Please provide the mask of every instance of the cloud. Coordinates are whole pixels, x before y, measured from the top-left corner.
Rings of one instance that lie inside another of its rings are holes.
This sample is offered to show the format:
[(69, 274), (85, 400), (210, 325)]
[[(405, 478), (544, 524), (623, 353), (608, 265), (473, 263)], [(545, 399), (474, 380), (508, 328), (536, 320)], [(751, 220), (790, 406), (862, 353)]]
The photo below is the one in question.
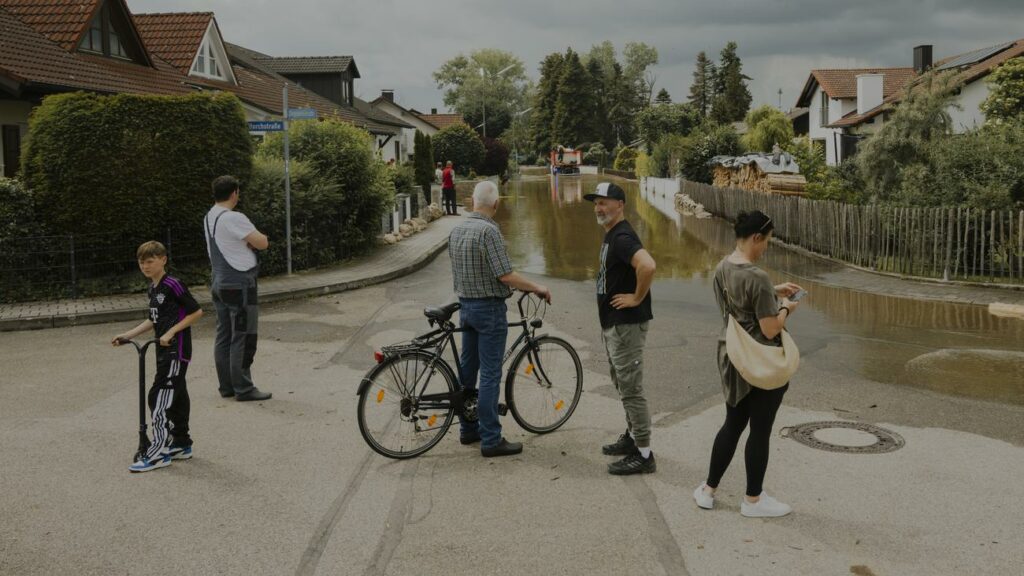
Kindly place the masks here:
[(526, 64), (527, 73), (536, 80), (539, 62), (546, 54), (571, 47), (582, 52), (605, 40), (612, 40), (620, 54), (625, 43), (638, 40), (658, 48), (660, 59), (654, 74), (677, 102), (688, 93), (695, 56), (702, 50), (715, 60), (727, 41), (737, 40), (746, 75), (750, 75), (754, 104), (778, 104), (778, 89), (783, 89), (783, 108), (793, 106), (811, 68), (861, 66), (911, 66), (913, 45), (933, 43), (936, 58), (1019, 38), (1024, 3), (1017, 0), (826, 0), (633, 0), (518, 0), (514, 3), (495, 0), (348, 0), (344, 3), (321, 0), (128, 0), (133, 12), (214, 11), (226, 40), (274, 55), (353, 55), (363, 76), (356, 84), (357, 95), (372, 100), (383, 88), (394, 89), (399, 103), (422, 110), (442, 106), (442, 96), (430, 74), (450, 57), (488, 46), (513, 52)]

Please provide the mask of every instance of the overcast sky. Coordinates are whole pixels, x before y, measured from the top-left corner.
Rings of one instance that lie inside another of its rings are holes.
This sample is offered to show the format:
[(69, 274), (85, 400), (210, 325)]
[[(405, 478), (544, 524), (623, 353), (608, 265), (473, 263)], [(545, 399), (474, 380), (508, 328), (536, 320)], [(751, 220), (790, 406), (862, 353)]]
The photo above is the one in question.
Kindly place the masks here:
[(546, 54), (571, 48), (583, 52), (604, 40), (611, 40), (619, 53), (627, 42), (643, 41), (657, 48), (661, 60), (654, 68), (658, 88), (666, 88), (676, 102), (688, 94), (695, 56), (703, 49), (715, 60), (726, 41), (736, 40), (755, 104), (778, 104), (781, 87), (783, 109), (793, 107), (810, 69), (832, 67), (912, 66), (912, 48), (919, 44), (933, 44), (935, 59), (1024, 37), (1024, 0), (420, 0), (128, 0), (132, 12), (214, 11), (225, 40), (275, 56), (353, 55), (363, 77), (356, 81), (356, 95), (372, 101), (382, 88), (395, 89), (398, 103), (424, 111), (443, 107), (442, 94), (432, 80), (432, 72), (450, 57), (487, 47), (511, 51), (525, 63), (529, 75), (536, 81), (539, 63)]

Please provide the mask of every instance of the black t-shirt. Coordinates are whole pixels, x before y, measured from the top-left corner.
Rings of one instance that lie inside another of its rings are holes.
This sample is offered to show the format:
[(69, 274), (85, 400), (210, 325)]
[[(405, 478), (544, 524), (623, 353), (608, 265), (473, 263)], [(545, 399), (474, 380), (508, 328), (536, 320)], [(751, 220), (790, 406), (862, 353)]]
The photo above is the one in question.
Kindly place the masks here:
[[(156, 286), (150, 286), (148, 293), (149, 301), (149, 319), (153, 322), (156, 338), (160, 337), (187, 315), (199, 310), (199, 305), (183, 283), (179, 280), (166, 274)], [(186, 328), (175, 336), (177, 342), (169, 350), (175, 352), (179, 360), (186, 362), (190, 361), (192, 349), (191, 342), (191, 328)], [(161, 352), (168, 350), (158, 346)]]
[(631, 294), (635, 292), (637, 283), (636, 273), (631, 263), (633, 257), (643, 246), (637, 234), (629, 223), (623, 220), (606, 233), (601, 249), (599, 269), (597, 280), (597, 298), (601, 327), (606, 328), (616, 325), (641, 323), (652, 319), (651, 298), (650, 290), (639, 307), (616, 310), (611, 305), (611, 298), (618, 294)]

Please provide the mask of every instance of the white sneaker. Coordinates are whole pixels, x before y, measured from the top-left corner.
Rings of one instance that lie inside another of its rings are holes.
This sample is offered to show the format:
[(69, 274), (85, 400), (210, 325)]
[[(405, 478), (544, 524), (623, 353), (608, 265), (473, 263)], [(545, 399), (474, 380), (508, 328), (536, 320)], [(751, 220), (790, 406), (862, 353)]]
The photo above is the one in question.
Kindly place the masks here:
[(750, 503), (744, 498), (741, 502), (741, 515), (745, 517), (758, 518), (768, 518), (781, 517), (787, 515), (792, 512), (792, 508), (788, 505), (778, 501), (762, 491), (759, 501), (755, 503)]
[(700, 508), (709, 510), (714, 508), (714, 496), (706, 491), (707, 485), (703, 483), (694, 491), (693, 496), (696, 503)]

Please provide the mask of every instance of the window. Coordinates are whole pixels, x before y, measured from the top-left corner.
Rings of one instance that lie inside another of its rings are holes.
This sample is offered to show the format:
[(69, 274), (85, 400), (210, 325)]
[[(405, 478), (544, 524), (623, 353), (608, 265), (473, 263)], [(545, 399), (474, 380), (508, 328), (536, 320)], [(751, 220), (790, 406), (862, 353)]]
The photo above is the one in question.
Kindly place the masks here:
[(821, 91), (820, 96), (821, 100), (820, 111), (820, 121), (819, 126), (823, 127), (829, 125), (829, 98), (827, 94)]
[(226, 79), (222, 71), (222, 67), (219, 63), (218, 55), (210, 36), (208, 34), (204, 39), (199, 51), (192, 69), (192, 72), (200, 75), (223, 80)]
[(104, 4), (92, 21), (89, 28), (83, 36), (79, 46), (80, 50), (126, 59), (130, 59), (127, 49), (120, 39), (120, 34), (111, 21), (109, 6)]

